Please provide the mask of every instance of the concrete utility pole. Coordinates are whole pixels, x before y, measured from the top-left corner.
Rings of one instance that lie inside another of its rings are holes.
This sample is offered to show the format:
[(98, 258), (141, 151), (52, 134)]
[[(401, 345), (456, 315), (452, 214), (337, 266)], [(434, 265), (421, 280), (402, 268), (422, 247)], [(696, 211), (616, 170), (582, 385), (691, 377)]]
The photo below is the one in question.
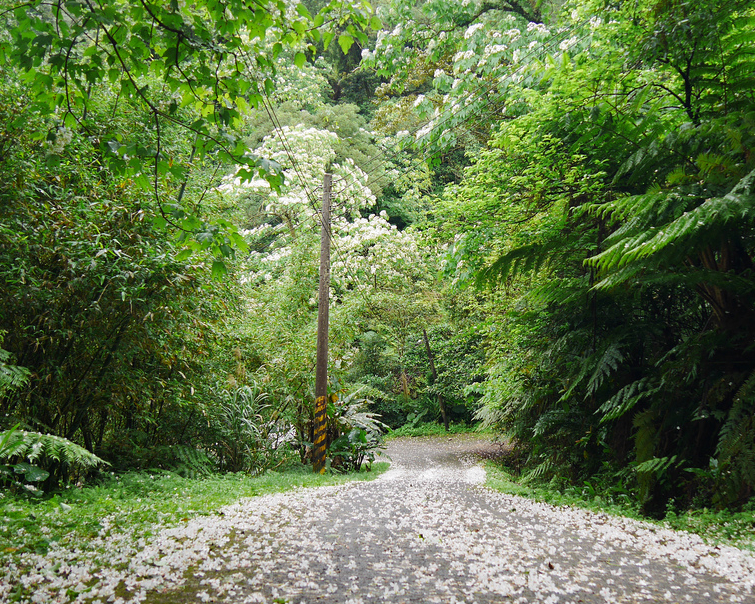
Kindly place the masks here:
[(315, 408), (314, 432), (313, 468), (316, 473), (323, 473), (325, 469), (325, 460), (327, 429), (327, 394), (328, 376), (327, 372), (328, 352), (329, 306), (330, 264), (330, 238), (331, 234), (330, 205), (332, 182), (332, 175), (327, 172), (324, 176), (323, 191), (320, 266), (319, 297), (318, 302), (318, 326), (317, 349), (315, 395), (316, 399)]

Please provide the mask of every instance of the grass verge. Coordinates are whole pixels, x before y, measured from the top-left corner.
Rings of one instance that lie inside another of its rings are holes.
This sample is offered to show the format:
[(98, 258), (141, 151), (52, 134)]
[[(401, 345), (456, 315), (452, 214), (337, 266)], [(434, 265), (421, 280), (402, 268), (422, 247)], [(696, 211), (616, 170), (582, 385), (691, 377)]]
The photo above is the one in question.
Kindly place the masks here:
[(557, 488), (548, 483), (529, 482), (525, 484), (518, 482), (514, 473), (501, 466), (499, 462), (490, 461), (486, 463), (487, 477), (486, 486), (503, 493), (524, 497), (556, 506), (568, 505), (617, 516), (624, 516), (699, 535), (709, 544), (726, 544), (749, 550), (755, 550), (755, 501), (750, 502), (742, 511), (712, 510), (707, 508), (687, 510), (682, 512), (673, 509), (673, 505), (669, 506), (663, 519), (655, 520), (640, 514), (638, 502), (627, 493), (608, 489), (597, 488), (587, 482), (582, 486), (572, 486), (564, 488)]
[(454, 434), (462, 434), (469, 433), (484, 434), (488, 432), (480, 430), (476, 424), (455, 423), (451, 423), (447, 432), (442, 423), (429, 422), (420, 424), (413, 426), (407, 424), (389, 432), (386, 436), (387, 441), (392, 438), (403, 437), (440, 436)]
[(72, 549), (99, 535), (106, 517), (111, 531), (132, 530), (136, 538), (149, 538), (161, 529), (200, 515), (209, 515), (241, 498), (285, 491), (301, 487), (315, 487), (374, 479), (389, 467), (388, 462), (373, 463), (372, 472), (315, 475), (310, 467), (300, 466), (279, 472), (270, 471), (258, 477), (252, 477), (242, 474), (213, 475), (203, 478), (188, 479), (168, 472), (115, 474), (98, 485), (79, 488), (71, 488), (42, 499), (33, 499), (0, 492), (0, 554), (9, 563), (21, 558), (24, 553), (46, 554), (53, 542)]

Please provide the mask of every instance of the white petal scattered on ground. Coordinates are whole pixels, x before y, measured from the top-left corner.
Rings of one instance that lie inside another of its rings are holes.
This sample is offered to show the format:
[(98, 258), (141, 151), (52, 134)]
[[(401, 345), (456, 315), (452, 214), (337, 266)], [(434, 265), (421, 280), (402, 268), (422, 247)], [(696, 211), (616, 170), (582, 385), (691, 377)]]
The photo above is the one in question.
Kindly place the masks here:
[(88, 552), (53, 548), (47, 557), (28, 555), (23, 562), (28, 570), (4, 569), (0, 582), (0, 601), (4, 601), (17, 581), (34, 588), (34, 602), (160, 602), (271, 602), (276, 598), (295, 604), (321, 602), (351, 604), (419, 602), (427, 603), (542, 602), (547, 604), (589, 602), (755, 602), (755, 555), (732, 547), (710, 547), (694, 535), (666, 530), (650, 524), (568, 508), (560, 508), (494, 492), (481, 486), (486, 472), (466, 453), (480, 444), (472, 438), (395, 440), (389, 451), (395, 466), (377, 481), (297, 491), (242, 500), (223, 509), (221, 515), (199, 517), (175, 527), (162, 529), (150, 540), (136, 540), (130, 534), (93, 541), (90, 551), (101, 551), (100, 559), (92, 559)]

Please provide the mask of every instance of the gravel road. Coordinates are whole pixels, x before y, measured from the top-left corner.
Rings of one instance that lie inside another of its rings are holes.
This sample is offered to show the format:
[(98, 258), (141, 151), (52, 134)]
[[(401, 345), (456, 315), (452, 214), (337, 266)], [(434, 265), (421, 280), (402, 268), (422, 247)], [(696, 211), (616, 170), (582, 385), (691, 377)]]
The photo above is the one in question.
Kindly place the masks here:
[(755, 602), (755, 555), (734, 548), (705, 546), (699, 538), (646, 524), (568, 508), (557, 508), (497, 493), (483, 487), (485, 473), (475, 458), (495, 446), (470, 436), (448, 438), (396, 439), (388, 447), (393, 467), (376, 481), (313, 489), (247, 499), (225, 508), (220, 516), (197, 518), (178, 528), (165, 530), (129, 564), (128, 591), (115, 592), (127, 600), (167, 603), (211, 601), (240, 603), (335, 603), (366, 604), (376, 602), (466, 603), (519, 602), (567, 603), (592, 602)]

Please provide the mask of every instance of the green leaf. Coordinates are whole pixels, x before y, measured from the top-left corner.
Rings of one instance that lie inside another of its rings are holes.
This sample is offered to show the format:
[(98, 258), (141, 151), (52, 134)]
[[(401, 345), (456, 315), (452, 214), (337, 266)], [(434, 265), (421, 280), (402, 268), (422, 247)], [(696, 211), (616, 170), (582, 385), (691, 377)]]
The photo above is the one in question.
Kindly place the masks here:
[(224, 262), (217, 259), (213, 261), (212, 268), (212, 275), (213, 279), (220, 280), (225, 276), (228, 272), (227, 268)]
[(377, 16), (373, 16), (370, 21), (370, 28), (376, 31), (378, 31), (383, 28), (382, 27), (382, 23), (378, 17)]
[(186, 260), (191, 256), (193, 252), (190, 248), (185, 248), (179, 252), (175, 257), (175, 261), (180, 262), (182, 262)]
[(237, 232), (232, 232), (230, 235), (231, 240), (236, 248), (243, 252), (247, 252), (249, 249), (249, 245), (246, 240), (242, 235)]
[(61, 163), (61, 159), (59, 155), (51, 153), (46, 156), (45, 161), (47, 167), (51, 169), (55, 169), (59, 167)]
[(302, 68), (306, 62), (306, 57), (305, 53), (301, 52), (297, 52), (294, 59), (294, 62), (297, 68)]
[(46, 480), (49, 476), (50, 473), (36, 466), (23, 462), (14, 465), (14, 471), (18, 474), (23, 474), (24, 478), (30, 482), (40, 482)]
[(347, 54), (350, 48), (353, 44), (354, 40), (352, 36), (346, 33), (342, 33), (338, 39), (338, 43), (341, 48), (343, 53)]

